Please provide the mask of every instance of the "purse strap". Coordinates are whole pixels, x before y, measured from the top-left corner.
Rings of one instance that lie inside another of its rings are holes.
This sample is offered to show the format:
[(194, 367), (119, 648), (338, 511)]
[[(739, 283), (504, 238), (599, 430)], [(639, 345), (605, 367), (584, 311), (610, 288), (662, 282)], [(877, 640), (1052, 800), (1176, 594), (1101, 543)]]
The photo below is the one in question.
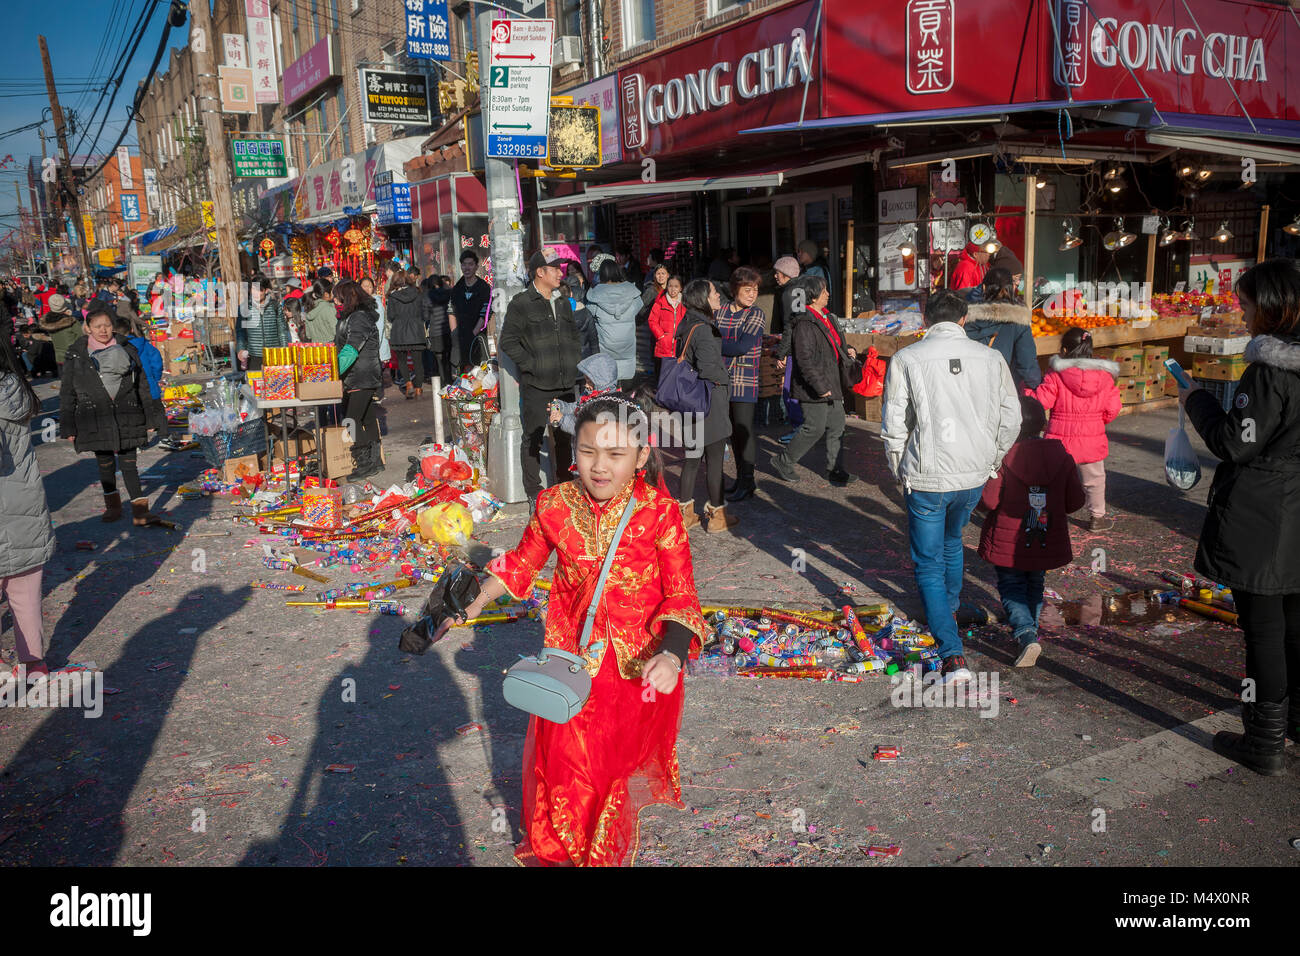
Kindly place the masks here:
[(685, 360), (685, 354), (689, 346), (690, 339), (699, 326), (697, 323), (688, 333), (687, 339), (684, 341), (681, 355), (676, 357), (675, 361), (678, 365)]
[(608, 549), (587, 614), (579, 647), (580, 653), (589, 645), (594, 626), (595, 618), (606, 580), (611, 569), (618, 546), (624, 531), (637, 504), (637, 500), (634, 493), (628, 501)]

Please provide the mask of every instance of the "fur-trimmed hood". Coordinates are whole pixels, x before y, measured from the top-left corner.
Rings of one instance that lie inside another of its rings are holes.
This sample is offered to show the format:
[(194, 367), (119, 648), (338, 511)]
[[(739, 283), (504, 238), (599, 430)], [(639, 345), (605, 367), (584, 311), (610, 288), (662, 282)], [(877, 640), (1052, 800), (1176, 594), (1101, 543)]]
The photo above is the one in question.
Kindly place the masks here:
[(1027, 326), (1032, 325), (1032, 314), (1029, 308), (1021, 304), (1006, 302), (995, 302), (991, 303), (976, 303), (969, 305), (967, 323), (980, 322), (1006, 323)]
[(1251, 339), (1245, 350), (1244, 357), (1247, 362), (1264, 364), (1287, 371), (1300, 372), (1300, 341), (1269, 335), (1258, 335)]
[(1085, 370), (1091, 369), (1108, 372), (1113, 378), (1118, 379), (1120, 368), (1117, 362), (1105, 359), (1089, 358), (1067, 359), (1057, 355), (1053, 355), (1048, 364), (1052, 370), (1062, 374), (1066, 369), (1077, 368)]

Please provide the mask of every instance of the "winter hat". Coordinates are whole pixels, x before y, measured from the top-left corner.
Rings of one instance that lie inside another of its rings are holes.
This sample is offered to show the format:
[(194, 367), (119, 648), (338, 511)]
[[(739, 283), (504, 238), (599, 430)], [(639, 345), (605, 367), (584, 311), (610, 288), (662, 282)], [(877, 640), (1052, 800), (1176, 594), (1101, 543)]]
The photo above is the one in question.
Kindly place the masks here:
[(286, 283), (287, 287), (295, 289), (299, 289), (303, 286), (301, 280), (296, 277), (291, 277)]
[(805, 253), (811, 258), (816, 259), (820, 254), (820, 249), (816, 241), (809, 239), (805, 239), (798, 244), (797, 248), (800, 253)]
[(776, 260), (773, 267), (775, 271), (779, 272), (792, 279), (798, 277), (800, 273), (800, 267), (798, 261), (794, 257), (788, 256), (782, 256)]
[(66, 311), (68, 306), (67, 299), (60, 294), (52, 294), (48, 299), (48, 308), (51, 313), (62, 313)]
[(591, 381), (597, 391), (602, 391), (616, 387), (618, 381), (616, 361), (608, 354), (598, 352), (580, 361), (577, 365), (578, 372)]

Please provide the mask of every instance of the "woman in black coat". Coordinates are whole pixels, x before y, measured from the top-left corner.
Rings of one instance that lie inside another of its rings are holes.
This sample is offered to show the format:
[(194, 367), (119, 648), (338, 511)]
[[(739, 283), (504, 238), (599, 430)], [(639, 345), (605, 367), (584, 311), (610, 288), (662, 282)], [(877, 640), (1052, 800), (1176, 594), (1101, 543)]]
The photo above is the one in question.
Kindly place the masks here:
[(703, 445), (708, 501), (704, 508), (706, 531), (714, 532), (733, 527), (740, 519), (725, 514), (723, 492), (723, 467), (726, 443), (731, 434), (729, 407), (730, 376), (723, 359), (721, 348), (721, 334), (712, 317), (721, 307), (721, 292), (710, 279), (698, 279), (689, 283), (682, 294), (686, 311), (675, 333), (676, 357), (693, 367), (700, 379), (712, 383), (710, 406), (700, 429), (696, 423), (683, 431), (687, 454), (683, 463), (680, 499), (685, 526), (688, 530), (701, 522), (695, 511), (695, 486), (701, 460), (698, 445)]
[(347, 478), (351, 481), (357, 481), (383, 471), (378, 420), (378, 403), (382, 388), (382, 372), (379, 359), (378, 307), (357, 282), (349, 281), (340, 282), (333, 291), (339, 317), (335, 338), (340, 374), (344, 388), (343, 419), (353, 423), (355, 469)]
[(148, 511), (148, 500), (141, 485), (136, 462), (137, 449), (147, 444), (149, 428), (160, 432), (167, 427), (161, 403), (153, 399), (139, 355), (124, 337), (113, 332), (115, 309), (102, 301), (92, 304), (86, 318), (86, 332), (67, 348), (60, 394), (60, 436), (74, 442), (77, 452), (95, 452), (105, 501), (104, 523), (116, 521), (122, 516), (122, 505), (115, 478), (119, 467), (131, 501), (133, 525), (142, 526), (160, 523), (160, 518)]
[[(432, 307), (428, 297), (418, 286), (418, 274), (412, 271), (398, 274), (394, 281), (394, 287), (400, 280), (401, 286), (390, 290), (387, 300), (387, 314), (390, 346), (400, 374), (406, 380), (405, 393), (407, 399), (422, 397), (425, 371), (424, 357), (428, 344), (430, 311)], [(408, 357), (411, 370), (408, 374)]]
[(1286, 735), (1300, 740), (1300, 262), (1275, 258), (1247, 270), (1238, 281), (1237, 290), (1252, 337), (1244, 356), (1250, 364), (1239, 382), (1231, 410), (1225, 413), (1217, 398), (1199, 387), (1179, 391), (1188, 417), (1212, 453), (1222, 461), (1215, 472), (1195, 562), (1197, 572), (1231, 589), (1246, 644), (1246, 674), (1253, 684), (1254, 698), (1243, 696), (1244, 735), (1220, 731), (1213, 740), (1214, 750), (1264, 775), (1281, 774)]
[(426, 294), (430, 304), (428, 327), (428, 351), (426, 355), (426, 371), (430, 377), (437, 375), (444, 387), (452, 382), (453, 374), (451, 358), (452, 348), (452, 335), (449, 324), (451, 291), (444, 276), (431, 276), (426, 287)]

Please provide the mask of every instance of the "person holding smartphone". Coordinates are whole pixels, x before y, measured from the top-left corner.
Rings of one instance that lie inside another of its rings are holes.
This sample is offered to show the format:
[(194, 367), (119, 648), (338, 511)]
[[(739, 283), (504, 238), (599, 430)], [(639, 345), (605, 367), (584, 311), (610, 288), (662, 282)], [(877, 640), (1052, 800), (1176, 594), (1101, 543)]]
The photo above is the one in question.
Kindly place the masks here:
[(1244, 733), (1219, 732), (1213, 740), (1213, 750), (1263, 775), (1283, 773), (1285, 738), (1300, 739), (1300, 287), (1300, 262), (1274, 258), (1244, 272), (1236, 288), (1252, 338), (1244, 355), (1249, 363), (1227, 412), (1215, 396), (1194, 384), (1179, 389), (1180, 404), (1210, 451), (1221, 461), (1214, 475), (1194, 566), (1201, 575), (1231, 589), (1246, 645), (1246, 673), (1255, 694), (1243, 704)]

